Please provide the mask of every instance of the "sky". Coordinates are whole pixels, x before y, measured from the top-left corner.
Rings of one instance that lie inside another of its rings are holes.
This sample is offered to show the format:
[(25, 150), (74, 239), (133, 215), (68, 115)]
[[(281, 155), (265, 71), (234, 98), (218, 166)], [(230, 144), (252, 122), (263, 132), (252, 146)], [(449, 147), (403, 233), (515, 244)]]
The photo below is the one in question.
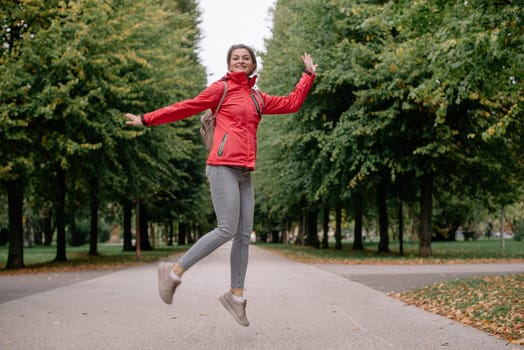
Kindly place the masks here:
[[(199, 0), (199, 5), (202, 15), (201, 31), (203, 38), (200, 44), (200, 56), (202, 64), (207, 67), (208, 83), (218, 80), (227, 72), (226, 55), (230, 45), (241, 43), (248, 45), (257, 50), (265, 51), (264, 46), (264, 39), (271, 37), (271, 27), (272, 23), (269, 10), (274, 7), (276, 0)], [(262, 62), (258, 61), (259, 68)]]

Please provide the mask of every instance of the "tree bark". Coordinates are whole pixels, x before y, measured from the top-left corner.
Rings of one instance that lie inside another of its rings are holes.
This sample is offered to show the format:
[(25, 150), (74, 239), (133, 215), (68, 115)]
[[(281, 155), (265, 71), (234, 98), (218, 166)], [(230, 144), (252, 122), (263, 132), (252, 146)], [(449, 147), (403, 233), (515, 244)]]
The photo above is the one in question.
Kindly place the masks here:
[(322, 248), (326, 250), (329, 246), (329, 237), (328, 233), (329, 229), (329, 217), (330, 209), (328, 204), (325, 204), (323, 212), (323, 231)]
[(278, 229), (277, 228), (273, 228), (271, 232), (271, 243), (280, 243), (280, 233)]
[(141, 250), (148, 251), (153, 250), (153, 248), (150, 243), (149, 239), (148, 230), (149, 222), (147, 213), (145, 207), (142, 202), (141, 200), (140, 203), (140, 208), (139, 212), (140, 220), (139, 218), (140, 232), (140, 244)]
[(342, 212), (342, 206), (340, 202), (337, 202), (335, 210), (336, 210), (335, 219), (335, 249), (338, 250), (342, 250), (342, 234), (341, 230)]
[(98, 183), (96, 178), (92, 178), (90, 182), (90, 247), (88, 255), (93, 256), (98, 256), (97, 246), (98, 240), (98, 211), (99, 207), (98, 188)]
[(379, 221), (379, 233), (380, 239), (378, 247), (378, 253), (390, 253), (389, 246), (388, 224), (387, 207), (387, 180), (383, 176), (377, 189), (377, 202)]
[(288, 238), (289, 226), (289, 222), (290, 221), (286, 220), (282, 222), (281, 223), (281, 228), (280, 243), (287, 244), (288, 242)]
[(123, 206), (123, 251), (133, 251), (134, 249), (132, 242), (132, 233), (131, 229), (132, 225), (132, 210), (133, 206), (132, 202), (128, 200), (124, 200), (122, 204)]
[(54, 229), (53, 226), (52, 213), (52, 209), (47, 207), (43, 209), (41, 223), (42, 221), (42, 228), (44, 235), (44, 245), (48, 246), (51, 245), (52, 241), (53, 233)]
[(70, 245), (73, 246), (79, 246), (85, 243), (83, 238), (80, 238), (77, 231), (76, 226), (76, 216), (75, 214), (76, 210), (73, 205), (69, 205), (69, 211), (68, 216), (67, 214), (69, 224), (70, 240)]
[(304, 245), (304, 233), (306, 229), (306, 214), (305, 209), (302, 209), (302, 212), (301, 219), (299, 222), (298, 228), (298, 232), (297, 236), (295, 240), (295, 244), (300, 245)]
[(318, 238), (318, 230), (317, 226), (318, 222), (318, 213), (316, 209), (311, 209), (307, 212), (306, 229), (306, 235), (305, 246), (311, 246), (316, 248), (320, 248), (320, 242)]
[(364, 249), (362, 233), (363, 221), (363, 200), (360, 194), (356, 194), (354, 201), (354, 218), (355, 222), (354, 233), (354, 240), (352, 250), (362, 250)]
[(185, 245), (187, 240), (186, 240), (188, 233), (188, 225), (184, 222), (179, 222), (178, 227), (178, 245)]
[(174, 240), (173, 220), (171, 219), (166, 223), (167, 245), (169, 246), (173, 246)]
[(404, 234), (403, 223), (403, 204), (401, 200), (399, 198), (398, 209), (398, 228), (399, 238), (398, 236), (399, 242), (399, 252), (400, 256), (404, 256), (403, 241)]
[(58, 165), (56, 168), (56, 184), (55, 215), (55, 219), (57, 231), (57, 245), (56, 256), (54, 261), (62, 262), (67, 261), (66, 254), (66, 243), (65, 220), (65, 210), (66, 188), (66, 181), (65, 171)]
[(23, 196), (24, 192), (22, 180), (17, 179), (8, 182), (6, 184), (8, 199), (9, 232), (9, 244), (8, 257), (6, 267), (8, 269), (24, 268), (23, 248), (24, 250), (23, 223)]
[(432, 202), (433, 178), (431, 174), (423, 174), (421, 181), (420, 210), (420, 219), (419, 242), (419, 257), (429, 257), (432, 255), (431, 246), (431, 242)]

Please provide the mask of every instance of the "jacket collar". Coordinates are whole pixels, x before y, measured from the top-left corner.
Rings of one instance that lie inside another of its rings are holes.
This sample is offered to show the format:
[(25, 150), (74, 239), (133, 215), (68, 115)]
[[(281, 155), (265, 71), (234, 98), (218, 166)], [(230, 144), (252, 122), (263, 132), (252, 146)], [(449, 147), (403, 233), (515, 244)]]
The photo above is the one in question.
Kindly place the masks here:
[(247, 77), (245, 73), (241, 72), (228, 72), (225, 77), (226, 79), (237, 83), (241, 85), (247, 84), (246, 85), (251, 89), (255, 85), (257, 78), (256, 74), (250, 77)]

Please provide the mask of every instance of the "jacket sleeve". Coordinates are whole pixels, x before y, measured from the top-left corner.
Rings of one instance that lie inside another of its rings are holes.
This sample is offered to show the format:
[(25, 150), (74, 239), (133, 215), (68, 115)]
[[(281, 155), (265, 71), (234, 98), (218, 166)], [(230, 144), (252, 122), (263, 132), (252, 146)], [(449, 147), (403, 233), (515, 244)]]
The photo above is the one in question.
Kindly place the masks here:
[(217, 106), (223, 91), (223, 84), (219, 81), (212, 84), (195, 97), (159, 109), (148, 113), (145, 113), (143, 119), (146, 126), (159, 125), (169, 123), (184, 119), (204, 111), (210, 108), (214, 108)]
[(264, 100), (264, 106), (262, 114), (280, 114), (293, 113), (298, 111), (307, 97), (313, 83), (315, 76), (314, 74), (308, 74), (304, 72), (292, 92), (286, 96), (273, 96), (262, 93)]

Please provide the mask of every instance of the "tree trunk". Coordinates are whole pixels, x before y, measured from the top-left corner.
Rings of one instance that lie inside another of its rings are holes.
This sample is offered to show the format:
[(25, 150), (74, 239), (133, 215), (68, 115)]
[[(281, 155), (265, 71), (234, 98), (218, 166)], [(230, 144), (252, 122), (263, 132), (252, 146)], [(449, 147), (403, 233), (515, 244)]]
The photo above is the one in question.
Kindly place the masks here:
[(298, 230), (298, 234), (295, 240), (295, 244), (300, 245), (304, 245), (304, 233), (306, 229), (306, 213), (304, 208), (302, 211), (301, 220), (299, 221)]
[(431, 242), (432, 202), (433, 176), (429, 174), (423, 174), (421, 181), (420, 210), (420, 219), (419, 242), (419, 257), (429, 257), (432, 255), (431, 248)]
[(387, 198), (386, 200), (387, 192), (387, 182), (384, 176), (380, 181), (379, 185), (377, 189), (377, 202), (379, 221), (379, 233), (380, 239), (378, 247), (378, 253), (390, 253), (389, 246), (388, 226), (387, 205)]
[(169, 246), (173, 246), (174, 243), (173, 220), (169, 220), (166, 224), (167, 238), (168, 239), (167, 244)]
[(0, 246), (3, 246), (7, 244), (9, 239), (9, 229), (3, 228), (4, 227), (0, 228)]
[(65, 210), (66, 188), (66, 178), (64, 170), (58, 165), (56, 168), (56, 183), (57, 185), (55, 191), (56, 195), (55, 204), (55, 219), (57, 230), (57, 245), (56, 256), (54, 261), (62, 262), (67, 261), (66, 254), (66, 243), (65, 220)]
[[(34, 232), (34, 241), (35, 245), (43, 245), (43, 234), (41, 222), (42, 224), (42, 222), (39, 218), (36, 226), (37, 228)], [(1, 237), (0, 239), (0, 246), (1, 244)]]
[(200, 231), (196, 231), (192, 232), (188, 229), (187, 228), (186, 236), (187, 244), (191, 244), (195, 243), (198, 238), (205, 234)]
[(73, 205), (69, 205), (69, 212), (67, 216), (68, 218), (69, 223), (70, 241), (70, 245), (73, 246), (79, 246), (83, 244), (84, 244), (84, 239), (79, 237), (76, 227), (76, 216), (75, 214), (76, 210)]
[(8, 269), (24, 268), (23, 248), (24, 250), (23, 225), (23, 198), (24, 192), (22, 180), (18, 179), (10, 181), (6, 184), (8, 199), (9, 232), (9, 244), (8, 257), (6, 267)]
[(99, 207), (98, 190), (98, 183), (96, 178), (92, 178), (90, 182), (90, 247), (88, 255), (93, 256), (98, 256), (97, 246), (98, 240), (98, 211)]
[(51, 245), (52, 241), (53, 233), (54, 229), (53, 226), (52, 213), (52, 209), (47, 207), (43, 209), (41, 223), (42, 221), (42, 228), (44, 235), (44, 245), (48, 246)]
[(289, 234), (291, 227), (290, 221), (286, 219), (283, 223), (282, 228), (281, 243), (288, 244), (289, 242)]
[(128, 200), (124, 200), (123, 203), (123, 251), (133, 251), (134, 249), (132, 242), (132, 234), (131, 230), (132, 224), (132, 211), (133, 203)]
[(33, 225), (31, 216), (26, 216), (25, 224), (23, 228), (24, 234), (24, 243), (25, 247), (33, 247), (34, 241), (33, 229)]
[(505, 246), (505, 240), (504, 236), (505, 228), (505, 213), (504, 206), (502, 206), (501, 211), (501, 231), (500, 229), (501, 234), (500, 238), (502, 239), (500, 241), (501, 245), (501, 249), (504, 254)]
[(398, 222), (399, 242), (399, 253), (402, 257), (404, 252), (403, 247), (403, 238), (404, 234), (403, 225), (403, 205), (401, 200), (399, 198), (398, 209)]
[(342, 234), (341, 230), (342, 212), (342, 206), (340, 202), (339, 201), (336, 205), (336, 209), (335, 220), (336, 220), (335, 227), (335, 249), (337, 250), (341, 250), (342, 248)]
[(318, 213), (316, 209), (312, 209), (307, 212), (306, 238), (305, 243), (306, 246), (311, 246), (316, 248), (320, 248), (320, 242), (318, 238), (318, 230), (317, 226), (318, 222)]
[(184, 222), (179, 222), (178, 227), (178, 245), (187, 245), (186, 240), (188, 233), (188, 225)]
[(329, 216), (330, 210), (329, 205), (325, 204), (323, 214), (323, 231), (322, 248), (327, 249), (329, 246), (329, 237), (328, 233), (329, 229)]
[(355, 222), (354, 233), (354, 240), (352, 250), (362, 250), (364, 249), (362, 233), (363, 221), (363, 200), (360, 194), (356, 194), (354, 201), (354, 218)]
[(198, 237), (201, 237), (205, 234), (202, 234), (198, 223), (194, 222), (193, 222), (191, 226), (191, 231), (195, 233), (196, 234), (198, 234)]
[(141, 250), (148, 251), (153, 250), (153, 248), (150, 243), (148, 235), (148, 230), (149, 222), (147, 213), (145, 207), (142, 203), (142, 200), (140, 203), (139, 217), (140, 233), (140, 244)]
[(280, 234), (278, 230), (279, 229), (274, 228), (271, 232), (271, 243), (280, 243)]

